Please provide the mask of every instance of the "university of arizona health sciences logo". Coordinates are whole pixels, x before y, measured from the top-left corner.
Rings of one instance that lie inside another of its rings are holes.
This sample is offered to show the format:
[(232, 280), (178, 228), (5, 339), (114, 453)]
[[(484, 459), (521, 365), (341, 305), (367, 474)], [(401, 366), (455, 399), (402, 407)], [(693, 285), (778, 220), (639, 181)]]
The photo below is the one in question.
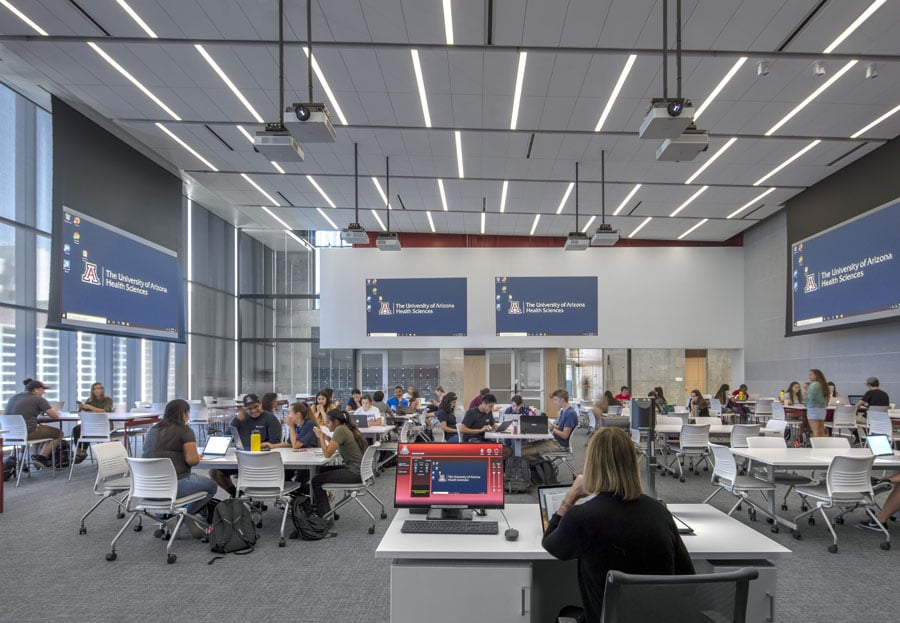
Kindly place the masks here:
[(514, 300), (510, 300), (509, 305), (508, 314), (523, 314), (521, 306), (520, 301)]
[(805, 276), (806, 279), (804, 287), (804, 293), (810, 293), (816, 291), (818, 287), (816, 282), (815, 273), (807, 273)]
[(391, 303), (382, 301), (381, 300), (378, 315), (392, 315)]
[(100, 278), (99, 280), (97, 265), (91, 262), (84, 262), (84, 270), (80, 280), (83, 282), (98, 286), (101, 285)]

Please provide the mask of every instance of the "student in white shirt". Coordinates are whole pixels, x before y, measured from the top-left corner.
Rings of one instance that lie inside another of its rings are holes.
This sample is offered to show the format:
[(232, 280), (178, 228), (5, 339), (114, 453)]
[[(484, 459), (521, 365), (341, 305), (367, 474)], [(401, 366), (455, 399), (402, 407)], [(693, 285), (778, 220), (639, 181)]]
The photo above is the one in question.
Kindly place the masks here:
[(383, 421), (382, 415), (380, 410), (372, 404), (372, 397), (367, 393), (362, 395), (360, 399), (361, 405), (354, 413), (356, 415), (365, 415), (367, 418), (369, 426), (375, 426), (382, 425)]

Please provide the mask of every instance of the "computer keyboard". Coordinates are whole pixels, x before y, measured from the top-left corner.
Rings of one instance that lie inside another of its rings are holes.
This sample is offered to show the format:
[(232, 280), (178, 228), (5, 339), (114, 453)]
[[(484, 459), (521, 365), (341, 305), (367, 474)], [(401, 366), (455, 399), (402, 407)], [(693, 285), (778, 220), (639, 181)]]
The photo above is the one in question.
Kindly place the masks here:
[(498, 522), (494, 521), (450, 520), (405, 520), (401, 528), (401, 533), (462, 534), (498, 534)]

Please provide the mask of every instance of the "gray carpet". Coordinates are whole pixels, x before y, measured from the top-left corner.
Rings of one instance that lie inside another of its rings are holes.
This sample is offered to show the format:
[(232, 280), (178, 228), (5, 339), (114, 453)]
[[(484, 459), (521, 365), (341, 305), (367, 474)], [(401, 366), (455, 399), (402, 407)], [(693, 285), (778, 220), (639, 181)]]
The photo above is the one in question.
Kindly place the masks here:
[[(91, 491), (95, 470), (87, 461), (77, 467), (72, 482), (67, 483), (64, 475), (36, 472), (18, 488), (6, 482), (6, 512), (0, 515), (2, 621), (53, 621), (190, 620), (198, 623), (249, 620), (280, 615), (299, 622), (350, 621), (383, 623), (389, 621), (390, 567), (388, 560), (376, 560), (373, 553), (389, 521), (379, 521), (374, 536), (367, 533), (368, 518), (353, 504), (344, 508), (336, 525), (339, 537), (316, 542), (290, 541), (283, 550), (277, 547), (279, 517), (269, 508), (256, 551), (246, 556), (229, 555), (210, 566), (209, 546), (190, 539), (178, 539), (173, 548), (179, 559), (175, 565), (166, 565), (163, 543), (146, 530), (140, 533), (126, 532), (118, 546), (118, 560), (109, 563), (104, 558), (119, 523), (111, 502), (88, 518), (88, 534), (78, 536), (78, 518), (95, 500)], [(894, 620), (900, 597), (884, 589), (897, 570), (900, 542), (890, 552), (879, 549), (880, 535), (851, 526), (863, 515), (857, 510), (838, 531), (840, 552), (832, 555), (825, 550), (831, 539), (821, 519), (816, 526), (803, 526), (803, 541), (794, 540), (789, 533), (771, 534), (763, 521), (749, 523), (746, 511), (735, 515), (794, 551), (794, 557), (778, 563), (777, 619), (781, 621), (851, 621), (863, 614), (867, 620)], [(707, 472), (688, 476), (686, 484), (672, 478), (657, 478), (657, 494), (671, 502), (700, 502), (712, 491)], [(393, 496), (393, 469), (377, 479), (377, 493), (389, 506)], [(574, 442), (578, 458), (584, 455), (584, 431), (578, 430)], [(726, 510), (734, 498), (723, 492), (712, 503)], [(508, 495), (507, 503), (534, 501), (528, 495)], [(798, 499), (790, 499), (791, 512), (798, 512)], [(892, 537), (900, 534), (897, 523), (891, 523)], [(477, 613), (460, 613), (463, 621)]]

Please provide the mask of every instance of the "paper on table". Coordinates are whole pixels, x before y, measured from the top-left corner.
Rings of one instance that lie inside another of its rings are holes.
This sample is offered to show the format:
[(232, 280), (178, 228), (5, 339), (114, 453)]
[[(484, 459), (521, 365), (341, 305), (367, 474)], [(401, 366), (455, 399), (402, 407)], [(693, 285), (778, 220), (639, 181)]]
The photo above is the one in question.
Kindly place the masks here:
[(319, 426), (321, 427), (317, 427), (319, 430), (323, 432), (326, 437), (330, 439), (333, 435), (333, 433), (329, 428)]

